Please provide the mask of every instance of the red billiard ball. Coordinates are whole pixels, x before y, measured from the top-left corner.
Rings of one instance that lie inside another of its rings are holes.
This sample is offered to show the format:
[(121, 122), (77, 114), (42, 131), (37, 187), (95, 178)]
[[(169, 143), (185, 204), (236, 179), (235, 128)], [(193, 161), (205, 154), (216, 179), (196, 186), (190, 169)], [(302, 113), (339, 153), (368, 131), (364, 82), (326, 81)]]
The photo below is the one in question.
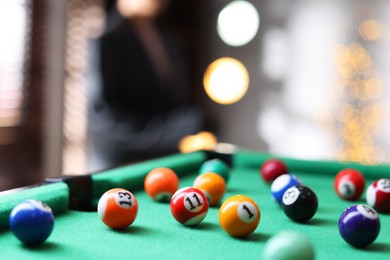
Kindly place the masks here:
[(179, 179), (175, 172), (172, 169), (160, 167), (162, 168), (156, 168), (149, 172), (146, 177), (144, 181), (144, 188), (147, 194), (153, 199), (160, 202), (169, 202), (172, 196), (177, 190), (179, 186)]
[(129, 226), (133, 223), (136, 218), (138, 210), (138, 203), (136, 197), (130, 192), (124, 189), (119, 188), (115, 188), (108, 191), (103, 194), (100, 199), (98, 203), (98, 214), (104, 224), (108, 226), (113, 229), (123, 229)]
[(226, 185), (225, 181), (222, 176), (216, 173), (211, 172), (207, 172), (200, 175), (195, 179), (193, 186), (195, 188), (197, 188), (204, 192), (208, 200), (210, 206), (217, 206), (224, 195), (226, 190)]
[(260, 221), (261, 216), (259, 207), (254, 200), (247, 196), (241, 195), (236, 195), (231, 197), (224, 201), (219, 210), (218, 218), (221, 226), (224, 230), (226, 232), (232, 236), (237, 237), (243, 237), (253, 233), (258, 226)]
[(372, 207), (379, 212), (384, 213), (390, 213), (390, 179), (384, 178), (382, 178), (371, 183), (366, 192), (366, 198), (368, 205)]
[(288, 174), (288, 169), (284, 162), (280, 160), (276, 159), (269, 159), (263, 163), (260, 169), (260, 174), (264, 181), (268, 183), (269, 183), (273, 182), (276, 178), (284, 174)]
[(204, 193), (200, 190), (196, 188), (188, 187), (180, 189), (173, 195), (171, 199), (170, 206), (171, 212), (174, 218), (180, 223), (184, 225), (191, 226), (199, 224), (206, 216), (208, 211), (209, 206), (207, 198)]
[(334, 188), (338, 196), (343, 199), (353, 201), (359, 199), (364, 191), (365, 185), (365, 179), (363, 175), (358, 171), (354, 169), (344, 169), (337, 174), (334, 181)]

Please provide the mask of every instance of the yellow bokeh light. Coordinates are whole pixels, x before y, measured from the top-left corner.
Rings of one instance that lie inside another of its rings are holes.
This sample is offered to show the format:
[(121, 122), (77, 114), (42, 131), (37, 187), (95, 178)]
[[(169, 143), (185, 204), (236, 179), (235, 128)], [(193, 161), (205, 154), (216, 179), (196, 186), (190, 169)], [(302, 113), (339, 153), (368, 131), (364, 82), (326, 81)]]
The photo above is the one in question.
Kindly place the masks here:
[(384, 89), (382, 80), (378, 78), (373, 78), (366, 80), (364, 83), (364, 91), (367, 97), (370, 98), (378, 98), (382, 96), (383, 94)]
[(200, 150), (213, 150), (216, 148), (217, 142), (217, 138), (213, 133), (206, 131), (202, 131), (195, 135), (189, 135), (184, 137), (179, 141), (178, 148), (181, 153), (188, 153)]
[(367, 20), (363, 22), (362, 22), (360, 26), (359, 27), (359, 32), (361, 36), (364, 40), (371, 41), (377, 40), (381, 38), (383, 30), (383, 26), (382, 25), (379, 21), (373, 20)]
[(220, 104), (232, 104), (240, 100), (246, 93), (248, 89), (249, 85), (249, 76), (248, 72), (246, 68), (242, 63), (235, 59), (227, 57), (225, 57), (217, 60), (210, 64), (206, 70), (203, 80), (205, 90), (208, 96), (214, 101)]

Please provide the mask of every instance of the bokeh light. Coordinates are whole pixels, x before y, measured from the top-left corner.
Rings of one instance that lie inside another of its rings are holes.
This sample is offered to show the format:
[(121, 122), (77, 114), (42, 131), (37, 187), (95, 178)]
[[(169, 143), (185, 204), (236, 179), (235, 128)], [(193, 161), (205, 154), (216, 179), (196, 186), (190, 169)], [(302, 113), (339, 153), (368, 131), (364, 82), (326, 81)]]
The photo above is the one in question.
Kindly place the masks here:
[(250, 3), (246, 1), (233, 1), (226, 5), (219, 14), (217, 24), (217, 31), (221, 39), (227, 44), (231, 46), (241, 46), (246, 44), (252, 40), (257, 33), (259, 26), (260, 22), (260, 18), (258, 12), (254, 6)]
[(372, 41), (380, 39), (382, 37), (383, 27), (381, 23), (379, 21), (375, 20), (367, 20), (363, 22), (362, 22), (359, 27), (359, 32), (362, 38), (367, 41)]
[[(339, 145), (337, 153), (340, 160), (345, 161), (355, 161), (368, 164), (374, 164), (382, 162), (384, 158), (384, 153), (382, 148), (378, 143), (377, 138), (382, 130), (382, 125), (385, 120), (384, 109), (380, 101), (384, 96), (384, 84), (378, 72), (376, 71), (374, 61), (367, 49), (359, 43), (352, 43), (348, 45), (336, 45), (333, 51), (333, 60), (335, 64), (339, 87), (340, 91), (338, 97), (339, 102), (335, 107), (335, 128), (338, 129)], [(361, 24), (360, 31), (363, 34), (362, 26), (370, 26)]]
[(217, 138), (213, 133), (206, 131), (202, 131), (197, 134), (193, 135), (189, 135), (184, 137), (179, 141), (178, 148), (181, 153), (188, 153), (200, 150), (213, 150), (216, 148), (217, 144)]
[(235, 59), (227, 57), (225, 57), (217, 60), (210, 64), (206, 70), (203, 80), (205, 90), (208, 96), (214, 101), (220, 104), (232, 104), (240, 100), (246, 93), (248, 89), (249, 85), (249, 75), (247, 70), (245, 66), (239, 61)]

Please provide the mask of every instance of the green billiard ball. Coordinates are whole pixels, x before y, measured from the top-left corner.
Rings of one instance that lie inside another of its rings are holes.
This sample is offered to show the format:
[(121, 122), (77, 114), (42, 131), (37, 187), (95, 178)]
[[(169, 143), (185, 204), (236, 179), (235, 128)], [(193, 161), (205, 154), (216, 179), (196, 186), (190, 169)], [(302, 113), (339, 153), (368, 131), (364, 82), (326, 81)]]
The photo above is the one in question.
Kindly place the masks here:
[(265, 245), (265, 248), (263, 254), (263, 259), (266, 260), (314, 260), (314, 251), (312, 246), (310, 242), (302, 235), (296, 232), (290, 231), (282, 231), (270, 238)]
[(226, 163), (219, 159), (212, 159), (203, 163), (200, 168), (199, 173), (200, 174), (202, 174), (208, 172), (213, 172), (218, 174), (222, 176), (226, 183), (228, 182), (229, 176), (229, 167)]

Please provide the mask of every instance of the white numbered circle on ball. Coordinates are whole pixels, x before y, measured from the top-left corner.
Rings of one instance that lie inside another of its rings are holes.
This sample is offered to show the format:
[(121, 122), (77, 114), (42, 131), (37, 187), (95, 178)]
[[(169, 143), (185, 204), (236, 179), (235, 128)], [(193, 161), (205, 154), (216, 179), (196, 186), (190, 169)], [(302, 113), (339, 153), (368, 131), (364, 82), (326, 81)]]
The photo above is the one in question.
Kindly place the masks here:
[(341, 179), (339, 183), (337, 189), (338, 187), (338, 192), (343, 196), (347, 198), (351, 197), (354, 195), (355, 191), (355, 187), (354, 183), (349, 180)]
[(378, 216), (375, 210), (370, 207), (361, 204), (357, 206), (357, 211), (365, 217), (371, 219), (377, 219), (378, 217)]
[(290, 187), (283, 195), (283, 199), (282, 197), (283, 204), (287, 205), (291, 205), (292, 204), (298, 199), (300, 192), (297, 187)]
[(28, 204), (29, 203), (35, 208), (45, 212), (52, 212), (51, 208), (46, 204), (43, 202), (35, 200), (28, 200)]
[(183, 202), (186, 209), (191, 212), (197, 212), (201, 211), (203, 207), (205, 202), (200, 194), (196, 192), (189, 192), (189, 193), (185, 195)]
[(378, 180), (377, 186), (379, 190), (384, 191), (382, 192), (390, 193), (390, 179), (387, 179), (386, 178)]
[(114, 197), (116, 204), (123, 208), (131, 208), (134, 204), (134, 199), (131, 193), (127, 191), (123, 190), (124, 191), (118, 191), (116, 192)]
[(240, 219), (245, 222), (248, 223), (250, 223), (256, 220), (258, 212), (257, 211), (257, 207), (253, 204), (249, 202), (245, 201), (240, 203), (239, 204), (237, 208), (237, 213)]

